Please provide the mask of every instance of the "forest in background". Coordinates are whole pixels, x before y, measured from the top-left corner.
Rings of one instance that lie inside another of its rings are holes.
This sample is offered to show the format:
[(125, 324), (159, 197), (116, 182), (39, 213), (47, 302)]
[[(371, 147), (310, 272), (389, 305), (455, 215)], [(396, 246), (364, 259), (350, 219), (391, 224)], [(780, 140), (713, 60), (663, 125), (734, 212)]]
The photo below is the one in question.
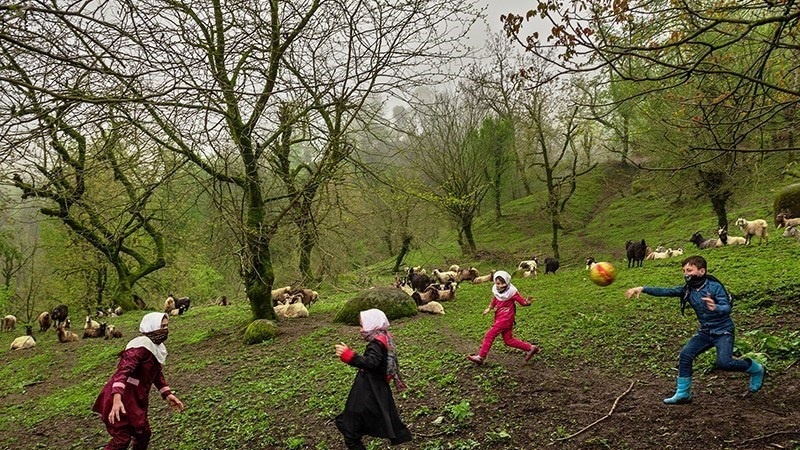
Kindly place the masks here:
[[(210, 304), (220, 295), (249, 301), (254, 318), (273, 318), (269, 289), (285, 284), (336, 287), (344, 282), (368, 285), (376, 263), (394, 273), (418, 251), (437, 247), (442, 260), (474, 261), (483, 256), (475, 221), (501, 217), (507, 201), (531, 197), (530, 222), (548, 233), (537, 240), (536, 252), (569, 261), (587, 249), (561, 247), (564, 234), (581, 227), (573, 194), (582, 187), (597, 190), (600, 203), (614, 184), (588, 185), (587, 177), (609, 163), (646, 176), (630, 177), (676, 202), (706, 200), (718, 226), (727, 226), (735, 201), (768, 176), (792, 176), (796, 159), (798, 81), (797, 5), (745, 2), (732, 6), (664, 8), (648, 3), (602, 4), (582, 14), (544, 1), (527, 16), (504, 15), (506, 33), (492, 38), (476, 63), (460, 38), (481, 14), (471, 2), (431, 0), (412, 10), (379, 5), (297, 2), (205, 8), (190, 2), (163, 7), (157, 2), (124, 3), (112, 18), (105, 6), (1, 6), (0, 47), (2, 189), (2, 309), (29, 321), (40, 312), (60, 303), (89, 308), (114, 304), (133, 307), (133, 293), (155, 308), (169, 292)], [(525, 36), (525, 22), (536, 18), (553, 24), (549, 46), (536, 34)], [(444, 69), (455, 62), (466, 68), (455, 74)]]

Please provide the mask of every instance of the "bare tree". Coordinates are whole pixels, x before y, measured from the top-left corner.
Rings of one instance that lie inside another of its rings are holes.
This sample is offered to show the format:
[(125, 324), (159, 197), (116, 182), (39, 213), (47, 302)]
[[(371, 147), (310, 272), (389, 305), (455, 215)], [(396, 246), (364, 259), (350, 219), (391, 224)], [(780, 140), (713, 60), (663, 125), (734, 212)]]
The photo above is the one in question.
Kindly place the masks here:
[[(175, 155), (176, 161), (193, 163), (218, 183), (231, 184), (230, 195), (237, 214), (231, 218), (241, 246), (242, 277), (254, 318), (274, 318), (270, 293), (275, 276), (269, 246), (280, 225), (294, 210), (299, 221), (309, 220), (307, 205), (314, 201), (321, 186), (334, 177), (353, 150), (348, 132), (362, 120), (365, 101), (373, 95), (401, 95), (404, 88), (444, 79), (446, 62), (465, 54), (460, 40), (477, 14), (472, 1), (429, 0), (408, 4), (308, 0), (280, 2), (228, 4), (214, 0), (210, 4), (193, 0), (172, 2), (146, 1), (123, 1), (112, 7), (104, 3), (61, 6), (41, 3), (26, 9), (19, 20), (54, 23), (69, 38), (64, 46), (57, 39), (30, 44), (21, 36), (0, 39), (18, 52), (35, 52), (54, 64), (66, 64), (77, 73), (108, 89), (100, 93), (87, 89), (72, 96), (83, 102), (113, 101), (116, 111), (147, 135), (151, 142)], [(291, 171), (302, 165), (302, 175), (293, 179), (294, 186), (288, 190), (283, 173), (270, 164), (272, 152), (286, 147), (280, 138), (290, 125), (303, 129), (295, 135), (310, 151), (305, 158), (291, 160)], [(282, 105), (296, 105), (288, 115), (282, 115)]]
[(475, 254), (476, 248), (472, 227), (481, 203), (492, 186), (485, 176), (484, 168), (488, 151), (480, 145), (477, 135), (482, 119), (486, 113), (463, 101), (463, 97), (449, 93), (437, 94), (432, 103), (417, 111), (420, 128), (419, 132), (410, 134), (410, 146), (414, 156), (414, 167), (423, 177), (424, 186), (417, 193), (420, 197), (436, 204), (446, 211), (455, 224), (458, 232), (458, 241), (464, 255)]

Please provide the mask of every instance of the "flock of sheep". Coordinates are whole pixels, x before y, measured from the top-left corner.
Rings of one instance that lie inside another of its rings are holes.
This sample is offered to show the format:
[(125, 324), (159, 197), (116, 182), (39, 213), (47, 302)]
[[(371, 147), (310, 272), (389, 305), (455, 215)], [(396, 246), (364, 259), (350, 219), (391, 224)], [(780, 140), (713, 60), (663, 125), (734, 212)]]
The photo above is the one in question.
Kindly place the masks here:
[[(466, 282), (477, 284), (493, 281), (495, 269), (482, 276), (475, 267), (462, 268), (458, 265), (451, 265), (447, 271), (441, 271), (436, 267), (429, 276), (425, 268), (419, 267), (406, 267), (404, 278), (396, 277), (391, 286), (405, 291), (415, 302), (419, 311), (434, 314), (446, 314), (441, 302), (454, 301), (459, 283)], [(523, 277), (530, 277), (537, 276), (540, 263), (536, 257), (522, 261), (518, 264), (516, 272)], [(554, 274), (559, 267), (559, 261), (554, 258), (546, 258), (544, 262), (545, 266), (545, 274)]]
[(285, 286), (271, 291), (273, 307), (276, 317), (281, 318), (303, 318), (309, 316), (308, 308), (319, 299), (319, 295), (316, 291), (306, 288), (294, 288), (291, 286)]

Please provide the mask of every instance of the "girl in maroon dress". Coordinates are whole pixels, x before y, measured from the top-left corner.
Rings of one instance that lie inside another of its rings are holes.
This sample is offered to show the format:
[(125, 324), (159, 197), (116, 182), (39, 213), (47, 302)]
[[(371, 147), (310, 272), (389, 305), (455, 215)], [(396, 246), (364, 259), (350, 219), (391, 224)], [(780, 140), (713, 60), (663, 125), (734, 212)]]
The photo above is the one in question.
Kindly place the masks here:
[(168, 337), (168, 328), (169, 315), (155, 312), (144, 316), (140, 325), (142, 335), (131, 340), (120, 354), (120, 360), (116, 371), (103, 388), (92, 409), (99, 414), (112, 438), (104, 449), (109, 450), (124, 450), (133, 441), (133, 450), (144, 450), (148, 448), (151, 432), (147, 416), (150, 387), (153, 383), (171, 407), (180, 411), (184, 409), (183, 403), (172, 393), (163, 376), (162, 367), (168, 353), (163, 343)]
[(389, 382), (393, 381), (398, 391), (406, 388), (399, 371), (393, 336), (388, 332), (389, 322), (384, 313), (376, 308), (360, 312), (361, 334), (368, 343), (363, 355), (358, 355), (344, 343), (335, 344), (336, 355), (344, 362), (359, 369), (347, 399), (344, 411), (336, 417), (335, 424), (343, 436), (348, 450), (367, 450), (362, 441), (362, 436), (367, 435), (389, 439), (392, 446), (410, 441), (412, 436), (409, 430), (400, 418), (393, 397)]

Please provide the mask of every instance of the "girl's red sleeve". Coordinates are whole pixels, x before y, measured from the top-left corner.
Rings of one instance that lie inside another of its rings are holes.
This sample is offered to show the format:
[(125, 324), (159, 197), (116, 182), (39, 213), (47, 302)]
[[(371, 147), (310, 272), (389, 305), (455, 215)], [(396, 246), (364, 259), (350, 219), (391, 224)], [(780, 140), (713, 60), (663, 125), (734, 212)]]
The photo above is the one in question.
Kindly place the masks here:
[(123, 353), (118, 364), (118, 368), (111, 378), (111, 385), (112, 387), (111, 394), (118, 394), (122, 395), (126, 386), (127, 380), (142, 360), (142, 354), (139, 348), (133, 348), (125, 351)]
[(532, 303), (525, 298), (518, 292), (514, 295), (513, 299), (517, 302), (522, 306), (530, 306), (531, 304)]
[(170, 395), (172, 394), (170, 387), (167, 384), (164, 377), (162, 367), (161, 365), (158, 365), (158, 373), (154, 380), (155, 385), (164, 400)]

